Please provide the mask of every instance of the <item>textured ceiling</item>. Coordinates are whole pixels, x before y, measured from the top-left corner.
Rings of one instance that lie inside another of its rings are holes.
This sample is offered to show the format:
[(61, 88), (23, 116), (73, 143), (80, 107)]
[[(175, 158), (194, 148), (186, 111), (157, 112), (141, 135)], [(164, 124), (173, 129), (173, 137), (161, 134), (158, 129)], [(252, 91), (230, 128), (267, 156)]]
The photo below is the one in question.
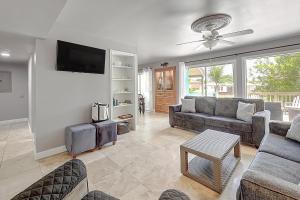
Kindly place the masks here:
[(1, 57), (0, 55), (0, 62), (26, 62), (28, 59), (30, 55), (34, 50), (34, 38), (27, 36), (10, 33), (0, 32), (0, 51), (9, 51), (11, 55), (10, 57)]
[[(1, 5), (0, 12), (0, 30), (9, 31), (41, 37), (46, 37), (47, 33), (57, 35), (61, 32), (68, 31), (74, 34), (79, 34), (87, 38), (91, 36), (92, 39), (96, 37), (105, 38), (136, 47), (138, 51), (139, 63), (148, 63), (168, 58), (206, 52), (208, 50), (204, 48), (199, 51), (194, 51), (198, 44), (182, 46), (175, 46), (176, 43), (194, 40), (201, 39), (201, 34), (192, 32), (190, 28), (191, 23), (198, 18), (209, 14), (220, 13), (225, 13), (231, 15), (233, 19), (230, 25), (220, 31), (220, 34), (250, 28), (254, 30), (254, 34), (240, 37), (232, 38), (230, 40), (236, 42), (237, 46), (246, 45), (251, 43), (276, 39), (300, 34), (300, 4), (299, 0), (290, 0), (286, 1), (280, 0), (174, 0), (73, 0), (66, 1), (56, 0), (29, 0), (25, 3), (21, 3), (25, 10), (19, 13), (20, 9), (15, 9), (11, 12), (12, 8), (22, 1), (11, 0), (4, 6)], [(8, 21), (1, 19), (1, 16), (11, 16), (12, 19)], [(229, 47), (220, 45), (216, 49), (231, 48)]]

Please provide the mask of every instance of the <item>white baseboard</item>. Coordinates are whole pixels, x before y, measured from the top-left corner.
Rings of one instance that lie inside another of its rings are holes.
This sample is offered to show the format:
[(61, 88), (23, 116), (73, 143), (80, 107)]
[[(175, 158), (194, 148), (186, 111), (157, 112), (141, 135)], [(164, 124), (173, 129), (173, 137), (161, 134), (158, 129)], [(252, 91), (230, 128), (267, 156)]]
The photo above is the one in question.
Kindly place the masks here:
[(67, 151), (67, 150), (65, 146), (62, 146), (58, 147), (46, 150), (47, 151), (37, 152), (39, 153), (34, 152), (35, 160), (37, 160), (51, 156), (57, 154)]
[(0, 125), (4, 125), (16, 123), (23, 122), (27, 122), (28, 120), (28, 118), (18, 118), (20, 119), (16, 119), (8, 120), (0, 121)]

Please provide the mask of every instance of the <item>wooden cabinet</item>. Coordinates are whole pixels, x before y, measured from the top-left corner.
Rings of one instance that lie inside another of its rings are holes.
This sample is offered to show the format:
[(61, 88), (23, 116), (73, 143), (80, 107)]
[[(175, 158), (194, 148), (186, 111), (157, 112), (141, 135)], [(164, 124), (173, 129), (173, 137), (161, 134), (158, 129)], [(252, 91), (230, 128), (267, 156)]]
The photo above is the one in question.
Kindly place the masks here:
[(176, 104), (176, 81), (175, 83), (176, 75), (176, 67), (165, 67), (163, 68), (155, 69), (155, 111), (157, 112), (161, 112), (168, 113), (169, 111), (169, 105), (173, 105)]

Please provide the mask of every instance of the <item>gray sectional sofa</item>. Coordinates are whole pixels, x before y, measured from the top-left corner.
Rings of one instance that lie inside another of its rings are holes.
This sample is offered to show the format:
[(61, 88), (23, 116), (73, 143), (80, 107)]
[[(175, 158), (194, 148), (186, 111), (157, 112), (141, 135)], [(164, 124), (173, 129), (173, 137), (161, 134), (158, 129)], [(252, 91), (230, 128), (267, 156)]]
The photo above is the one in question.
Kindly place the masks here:
[(259, 149), (257, 154), (248, 169), (243, 175), (240, 183), (240, 187), (237, 194), (237, 199), (242, 200), (296, 200), (300, 199), (300, 143), (289, 139), (285, 137), (290, 126), (290, 123), (286, 122), (273, 121), (269, 123), (270, 127), (270, 133), (265, 136)]
[[(186, 96), (185, 99), (195, 98), (196, 113), (187, 113), (181, 112), (181, 105), (175, 105), (169, 107), (169, 122), (171, 127), (175, 127), (175, 126), (196, 131), (201, 132), (207, 129), (217, 130), (239, 135), (241, 136), (241, 142), (249, 144), (258, 147), (261, 141), (268, 129), (266, 125), (268, 123), (269, 119), (268, 111), (264, 111), (264, 101), (260, 99), (225, 98), (203, 97)], [(252, 119), (252, 123), (245, 122), (240, 120), (236, 118), (236, 114), (238, 106), (239, 101), (247, 103), (252, 103), (256, 105), (256, 112)]]

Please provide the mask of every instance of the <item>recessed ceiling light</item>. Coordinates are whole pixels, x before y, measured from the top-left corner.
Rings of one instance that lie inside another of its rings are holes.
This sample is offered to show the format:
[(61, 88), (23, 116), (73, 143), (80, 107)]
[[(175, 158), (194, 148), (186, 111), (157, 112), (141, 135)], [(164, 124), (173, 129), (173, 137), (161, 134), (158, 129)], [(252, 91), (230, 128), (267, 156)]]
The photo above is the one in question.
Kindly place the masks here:
[(10, 57), (10, 53), (7, 51), (3, 51), (2, 53), (1, 51), (1, 56), (4, 57)]

